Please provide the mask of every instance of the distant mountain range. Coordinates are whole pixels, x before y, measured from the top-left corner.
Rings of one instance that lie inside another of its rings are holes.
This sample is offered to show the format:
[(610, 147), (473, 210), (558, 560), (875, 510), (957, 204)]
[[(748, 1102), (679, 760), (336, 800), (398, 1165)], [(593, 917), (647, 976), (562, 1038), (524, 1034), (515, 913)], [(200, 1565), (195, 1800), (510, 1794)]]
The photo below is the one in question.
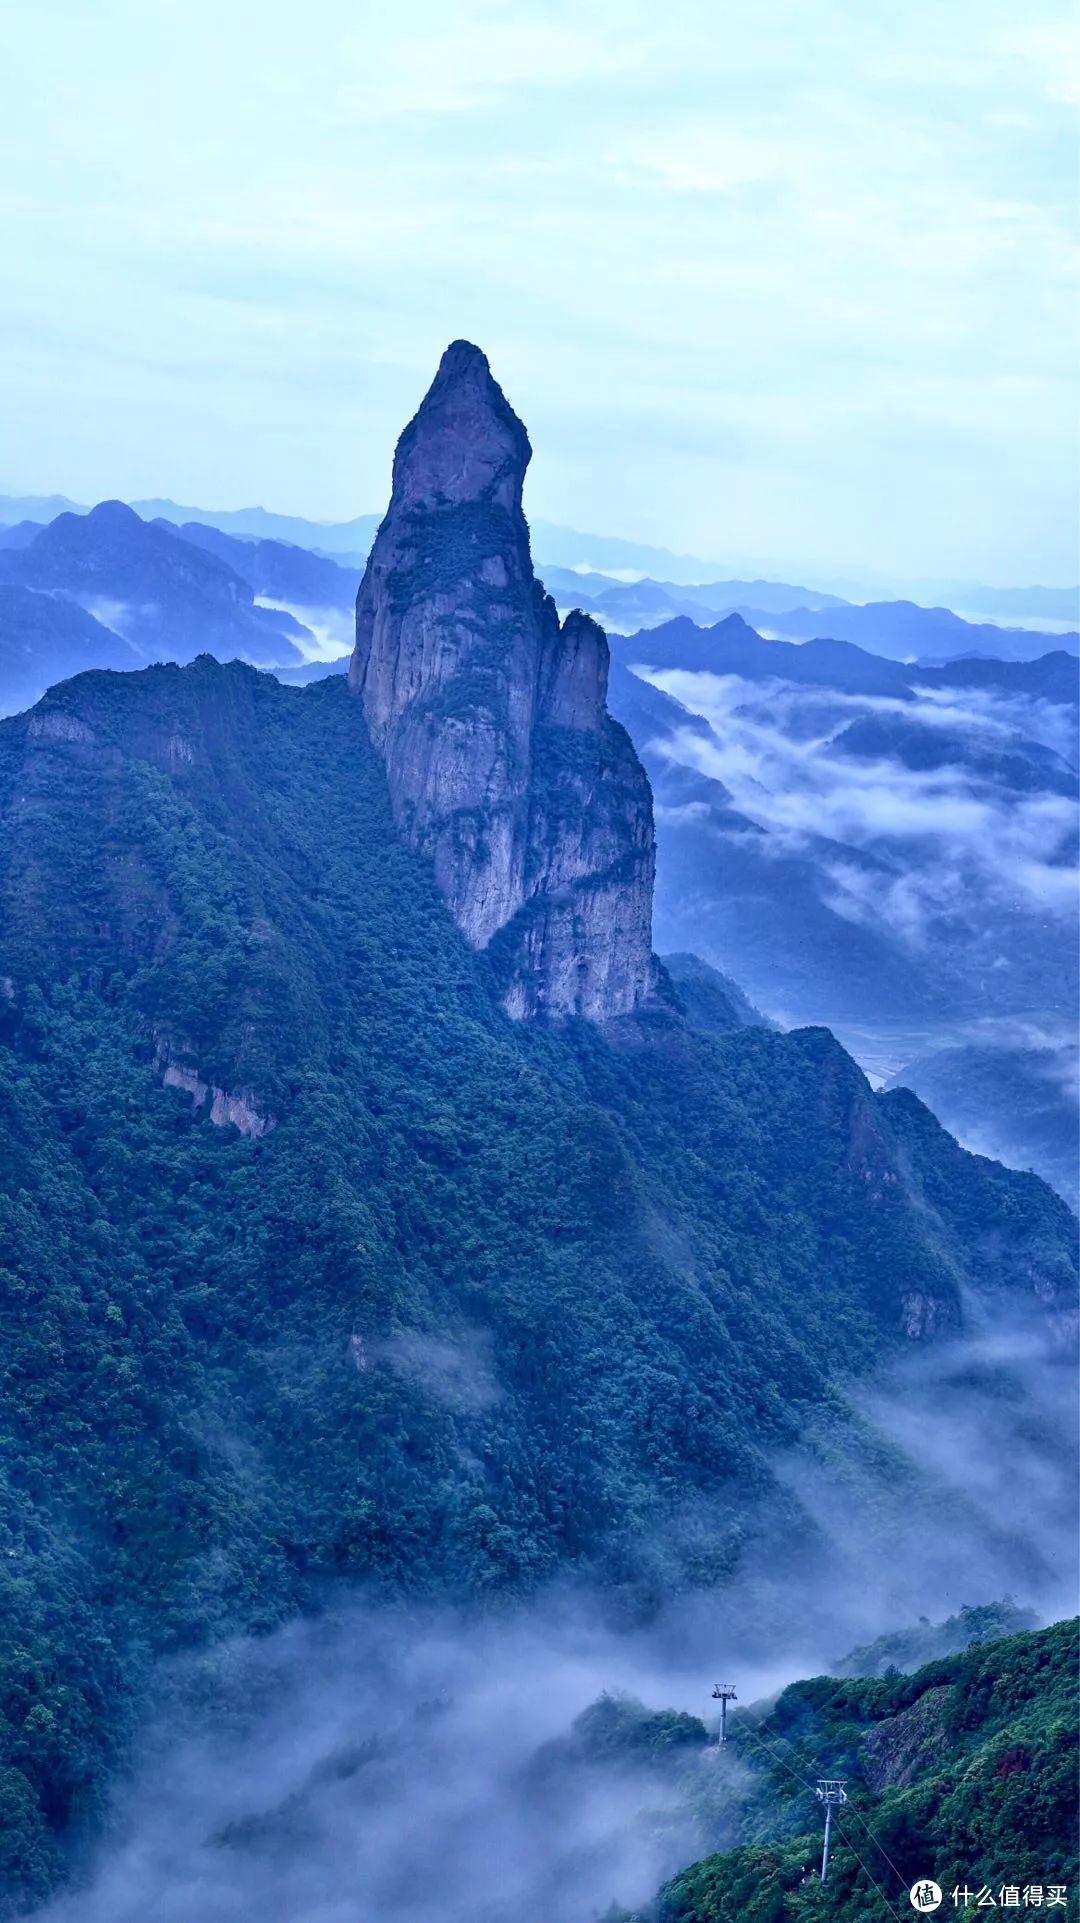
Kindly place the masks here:
[[(223, 557), (182, 537), (166, 525), (147, 523), (121, 502), (105, 502), (84, 516), (65, 512), (37, 530), (28, 541), (0, 549), (0, 708), (9, 713), (37, 698), (46, 688), (77, 669), (88, 667), (137, 667), (154, 660), (190, 661), (203, 651), (268, 667), (301, 662), (303, 640), (315, 652), (315, 637), (286, 609), (258, 605), (254, 581), (236, 572)], [(297, 564), (309, 577), (313, 569), (332, 566), (296, 549)], [(247, 572), (260, 578), (258, 565)]]
[[(1054, 647), (1075, 654), (1080, 650), (1077, 633), (971, 622), (946, 607), (926, 608), (908, 600), (855, 604), (800, 586), (780, 582), (728, 580), (683, 587), (647, 578), (627, 583), (544, 565), (545, 583), (562, 607), (575, 606), (593, 614), (612, 634), (666, 627), (673, 618), (707, 626), (707, 615), (739, 614), (751, 628), (770, 638), (804, 641), (826, 638), (853, 641), (878, 655), (901, 661), (923, 657), (947, 659), (966, 653), (1009, 659), (1035, 659)], [(1043, 601), (1060, 608), (1065, 600), (1040, 590)], [(1023, 604), (1022, 590), (1015, 597)]]
[(543, 562), (539, 563), (546, 588), (562, 606), (580, 608), (595, 615), (607, 628), (629, 632), (636, 626), (650, 627), (674, 615), (685, 615), (700, 621), (704, 614), (721, 612), (749, 602), (770, 614), (796, 610), (822, 611), (847, 605), (838, 598), (798, 585), (760, 580), (721, 580), (684, 588), (646, 577), (630, 582), (614, 580), (602, 574), (580, 573)]
[(1075, 655), (1080, 651), (1080, 635), (1075, 630), (1058, 633), (967, 622), (946, 607), (925, 608), (907, 600), (854, 606), (830, 607), (826, 617), (808, 608), (775, 612), (746, 605), (737, 609), (751, 626), (764, 627), (779, 638), (800, 641), (822, 636), (852, 641), (885, 656), (903, 661), (921, 657), (949, 658), (967, 652), (1008, 659), (1034, 659), (1055, 646)]
[[(208, 510), (155, 498), (135, 501), (129, 504), (144, 521), (164, 520), (177, 526), (194, 523), (215, 527), (238, 538), (278, 540), (325, 552), (367, 552), (378, 525), (379, 515), (362, 515), (343, 523), (319, 523), (300, 517), (274, 513), (259, 507), (236, 510)], [(0, 521), (9, 526), (24, 521), (47, 523), (63, 513), (86, 514), (91, 510), (63, 496), (0, 496)]]
[[(261, 598), (311, 609), (338, 609), (352, 613), (362, 572), (361, 568), (343, 565), (309, 549), (278, 539), (236, 537), (210, 525), (193, 522), (181, 525), (178, 532), (185, 541), (224, 560)], [(163, 519), (154, 524), (166, 528), (172, 525)]]
[(144, 665), (132, 646), (77, 604), (64, 598), (0, 580), (0, 714), (18, 712), (32, 705), (49, 686), (90, 668), (131, 669)]
[(967, 613), (980, 613), (992, 618), (1005, 619), (1020, 617), (1059, 621), (1080, 626), (1080, 586), (1061, 589), (1034, 585), (1026, 588), (993, 588), (977, 582), (940, 582), (911, 585), (919, 587), (919, 598), (936, 604), (941, 603)]
[[(268, 511), (260, 506), (236, 510), (209, 510), (155, 498), (131, 502), (135, 511), (148, 520), (161, 518), (178, 525), (197, 523), (214, 526), (237, 537), (287, 541), (328, 555), (366, 556), (381, 518), (378, 514), (361, 515), (343, 522), (323, 522)], [(539, 557), (570, 570), (580, 565), (646, 574), (660, 569), (671, 581), (692, 582), (718, 570), (718, 566), (662, 548), (611, 537), (584, 533), (542, 521), (532, 522), (533, 545)], [(64, 512), (86, 513), (88, 509), (64, 496), (0, 496), (0, 523), (13, 524), (25, 520), (44, 523)]]
[(612, 654), (630, 665), (737, 676), (755, 680), (780, 679), (794, 684), (830, 688), (851, 694), (912, 698), (916, 686), (993, 687), (1063, 701), (1076, 701), (1080, 672), (1075, 650), (1063, 649), (1060, 636), (1040, 636), (1044, 650), (1037, 659), (1006, 660), (963, 653), (944, 663), (898, 661), (847, 640), (824, 638), (797, 643), (765, 638), (738, 613), (729, 614), (707, 629), (682, 617), (627, 637), (611, 635)]
[[(563, 587), (555, 592), (570, 605), (582, 605), (614, 633), (630, 633), (633, 616), (639, 633), (648, 629), (665, 635), (674, 620), (707, 629), (707, 610), (725, 619), (735, 614), (763, 638), (805, 643), (819, 640), (848, 641), (884, 658), (901, 662), (947, 660), (965, 655), (1014, 660), (1033, 660), (1056, 648), (1077, 656), (1080, 651), (1080, 634), (972, 623), (943, 608), (927, 609), (910, 602), (873, 603), (862, 606), (836, 602), (816, 608), (795, 601), (805, 590), (768, 583), (770, 590), (766, 607), (736, 593), (724, 598), (722, 589), (738, 590), (748, 584), (720, 583), (691, 591), (700, 598), (695, 607), (685, 594), (673, 595), (664, 584), (643, 582), (583, 595)], [(683, 628), (679, 630), (679, 646), (695, 645), (707, 649), (708, 643), (693, 644)]]
[[(586, 608), (610, 589), (638, 585), (627, 577), (645, 577), (649, 587), (667, 590), (670, 605), (657, 604), (662, 618), (674, 613), (693, 613), (703, 605), (718, 613), (742, 606), (765, 612), (841, 605), (865, 600), (868, 591), (882, 601), (893, 598), (901, 585), (869, 574), (859, 579), (829, 579), (828, 590), (789, 589), (775, 581), (776, 566), (768, 568), (769, 579), (725, 580), (722, 564), (643, 543), (580, 531), (535, 518), (530, 525), (535, 562), (555, 597), (574, 583), (591, 601), (575, 603)], [(342, 522), (321, 522), (255, 507), (236, 510), (208, 510), (156, 498), (130, 503), (143, 519), (210, 526), (241, 539), (284, 541), (362, 568), (379, 522), (379, 515), (367, 514)], [(995, 588), (979, 582), (930, 580), (905, 583), (906, 591), (921, 605), (941, 605), (962, 614), (980, 613), (1001, 620), (1041, 620), (1080, 626), (1080, 587), (1027, 586)], [(24, 521), (42, 524), (65, 512), (86, 513), (89, 509), (63, 496), (0, 496), (0, 547), (4, 546), (12, 526)], [(609, 625), (643, 626), (648, 618), (645, 606), (628, 596), (620, 611), (619, 601), (606, 605)], [(678, 590), (694, 589), (684, 602)]]

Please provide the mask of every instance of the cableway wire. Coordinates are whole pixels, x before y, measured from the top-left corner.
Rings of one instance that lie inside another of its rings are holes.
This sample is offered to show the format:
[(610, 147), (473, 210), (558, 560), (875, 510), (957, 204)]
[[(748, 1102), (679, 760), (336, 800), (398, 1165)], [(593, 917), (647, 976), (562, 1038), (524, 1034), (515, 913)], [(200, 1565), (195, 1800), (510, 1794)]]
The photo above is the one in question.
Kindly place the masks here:
[(899, 1915), (892, 1903), (847, 1836), (834, 1812), (834, 1820), (836, 1827), (845, 1843), (855, 1857), (870, 1882), (877, 1891), (896, 1923), (902, 1923)]
[(850, 1812), (860, 1823), (870, 1840), (880, 1852), (902, 1885), (906, 1884), (906, 1879), (895, 1864), (884, 1847), (873, 1833), (858, 1809), (851, 1804)]
[[(776, 1750), (770, 1741), (743, 1721), (736, 1726), (740, 1737), (747, 1734), (762, 1748), (768, 1751), (788, 1774), (810, 1793), (815, 1793), (813, 1785), (789, 1762)], [(898, 1912), (841, 1827), (838, 1816), (834, 1813), (834, 1821), (840, 1834), (896, 1923), (903, 1923)], [(902, 1882), (902, 1877), (882, 1848), (882, 1853)], [(863, 1826), (873, 1842), (877, 1842), (863, 1821)], [(858, 1816), (858, 1812), (852, 1809), (851, 1813)]]
[[(902, 1886), (907, 1885), (905, 1877), (873, 1832), (857, 1807), (849, 1803), (847, 1807), (850, 1815), (854, 1816), (887, 1863)], [(767, 1744), (783, 1767), (809, 1790), (814, 1787), (790, 1765), (786, 1763), (767, 1738), (762, 1737), (757, 1731), (750, 1731), (756, 1740)], [(734, 1725), (735, 1730), (744, 1731), (749, 1727), (744, 1724), (738, 1723)], [(781, 1736), (779, 1740), (785, 1742), (790, 1740)]]

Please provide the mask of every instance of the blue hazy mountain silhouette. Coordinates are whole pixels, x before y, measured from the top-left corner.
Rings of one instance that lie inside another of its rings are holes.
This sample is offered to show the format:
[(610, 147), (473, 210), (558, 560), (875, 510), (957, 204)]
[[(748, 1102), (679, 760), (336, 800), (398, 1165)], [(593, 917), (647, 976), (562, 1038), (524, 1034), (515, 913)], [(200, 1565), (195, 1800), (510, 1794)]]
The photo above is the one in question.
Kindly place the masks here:
[(736, 609), (751, 626), (766, 627), (780, 638), (799, 641), (826, 637), (854, 642), (886, 657), (903, 660), (921, 657), (947, 657), (972, 652), (1005, 659), (1034, 659), (1057, 647), (1073, 655), (1080, 653), (1080, 633), (1074, 631), (1058, 634), (986, 623), (970, 623), (946, 607), (925, 608), (909, 600), (830, 607), (826, 614), (808, 609), (772, 613), (747, 605)]
[[(307, 608), (353, 609), (361, 576), (361, 569), (342, 565), (303, 546), (279, 540), (231, 535), (211, 525), (185, 522), (178, 531), (184, 540), (224, 561), (262, 597)], [(154, 525), (169, 526), (166, 522), (158, 520)]]
[(144, 665), (133, 647), (74, 602), (0, 580), (0, 713), (16, 712), (37, 702), (48, 686), (90, 668), (131, 669)]
[[(252, 586), (220, 558), (190, 544), (174, 532), (146, 523), (123, 502), (104, 502), (85, 515), (63, 513), (43, 527), (27, 545), (0, 550), (0, 582), (64, 601), (93, 617), (101, 630), (125, 642), (125, 665), (137, 666), (149, 659), (191, 660), (204, 651), (266, 665), (300, 660), (296, 642), (305, 632), (290, 614), (256, 606)], [(53, 625), (23, 597), (7, 604), (3, 637), (6, 652), (37, 652), (43, 686), (71, 671), (62, 661), (68, 638), (60, 636), (61, 655), (51, 659)], [(84, 659), (82, 666), (119, 666), (113, 639), (102, 644), (104, 659)], [(10, 690), (0, 682), (0, 700), (10, 707)], [(82, 627), (88, 651), (95, 634)]]
[[(534, 517), (531, 526), (534, 559), (551, 592), (556, 593), (580, 580), (579, 593), (591, 596), (636, 585), (616, 576), (632, 572), (679, 599), (681, 589), (692, 589), (694, 606), (703, 604), (718, 613), (742, 606), (766, 612), (800, 607), (813, 609), (864, 600), (868, 588), (883, 603), (886, 590), (900, 586), (864, 571), (858, 578), (831, 579), (829, 589), (791, 588), (770, 567), (768, 579), (725, 580), (723, 564), (657, 546), (569, 528)], [(241, 539), (270, 539), (304, 547), (355, 567), (362, 567), (380, 520), (377, 514), (364, 514), (342, 522), (322, 522), (256, 507), (211, 510), (156, 497), (131, 503), (143, 519), (163, 519), (178, 527), (194, 523), (214, 527)], [(920, 604), (939, 603), (960, 613), (1078, 623), (1080, 587), (1031, 585), (997, 588), (972, 580), (908, 582), (907, 590)], [(87, 508), (62, 495), (40, 496), (0, 495), (0, 546), (4, 545), (4, 526), (27, 520), (43, 524), (63, 512), (87, 513)], [(667, 612), (694, 612), (689, 605), (674, 605)], [(609, 606), (609, 619), (615, 619), (618, 601)], [(574, 572), (583, 567), (593, 571), (586, 578)]]
[(1058, 637), (1039, 637), (1052, 646), (1034, 660), (1011, 661), (980, 657), (957, 657), (946, 665), (924, 662), (905, 663), (882, 656), (846, 639), (822, 638), (796, 643), (765, 638), (739, 614), (731, 614), (706, 629), (684, 616), (626, 637), (611, 636), (612, 655), (630, 665), (737, 675), (755, 680), (779, 678), (792, 683), (834, 689), (840, 692), (910, 698), (915, 686), (998, 687), (1008, 692), (1038, 694), (1055, 701), (1076, 702), (1080, 690), (1080, 665), (1074, 652), (1055, 646)]

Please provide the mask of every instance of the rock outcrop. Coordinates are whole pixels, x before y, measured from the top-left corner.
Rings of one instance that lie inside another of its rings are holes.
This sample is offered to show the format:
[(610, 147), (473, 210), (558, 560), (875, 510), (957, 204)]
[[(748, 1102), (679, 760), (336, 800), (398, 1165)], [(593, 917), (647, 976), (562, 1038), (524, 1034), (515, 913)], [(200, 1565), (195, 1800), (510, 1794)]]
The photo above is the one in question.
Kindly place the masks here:
[(649, 784), (627, 734), (606, 711), (608, 648), (604, 632), (584, 614), (571, 613), (561, 625), (554, 604), (534, 577), (521, 495), (531, 444), (478, 349), (463, 341), (448, 347), (431, 388), (397, 445), (390, 507), (376, 538), (359, 591), (350, 684), (361, 698), (370, 735), (386, 766), (395, 820), (412, 845), (429, 857), (447, 905), (472, 946), (490, 951), (509, 1012), (518, 1017), (581, 1015), (598, 1022), (633, 1011), (653, 995), (656, 977), (651, 945), (654, 838)]
[[(200, 1111), (210, 1098), (210, 1121), (217, 1127), (235, 1126), (242, 1136), (258, 1139), (274, 1128), (275, 1118), (262, 1112), (251, 1094), (227, 1090), (203, 1079), (196, 1068), (166, 1059), (162, 1074), (163, 1085), (190, 1095), (194, 1111)], [(159, 1043), (159, 1057), (163, 1051)]]

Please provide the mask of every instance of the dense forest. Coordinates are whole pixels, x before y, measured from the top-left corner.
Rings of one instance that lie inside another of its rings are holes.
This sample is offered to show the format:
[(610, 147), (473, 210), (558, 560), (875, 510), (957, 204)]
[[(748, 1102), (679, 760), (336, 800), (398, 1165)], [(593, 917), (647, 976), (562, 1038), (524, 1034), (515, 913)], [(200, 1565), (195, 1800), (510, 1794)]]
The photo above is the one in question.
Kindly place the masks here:
[[(697, 1863), (667, 1884), (642, 1923), (808, 1923), (825, 1916), (837, 1923), (878, 1923), (883, 1916), (913, 1915), (907, 1892), (920, 1878), (933, 1877), (944, 1893), (942, 1916), (1010, 1907), (1047, 1909), (1064, 1919), (1078, 1916), (1077, 1757), (1077, 1623), (972, 1646), (906, 1676), (897, 1669), (869, 1682), (823, 1677), (790, 1686), (765, 1716), (745, 1715), (733, 1721), (730, 1757), (754, 1772), (754, 1788), (741, 1818), (743, 1846)], [(822, 1775), (846, 1780), (848, 1801), (836, 1810), (834, 1852), (826, 1886), (819, 1881), (822, 1823), (813, 1788)], [(954, 1906), (953, 1891), (969, 1893)]]
[[(12, 1911), (54, 1887), (95, 1827), (158, 1658), (317, 1609), (340, 1579), (477, 1603), (531, 1592), (561, 1569), (602, 1577), (612, 1614), (637, 1621), (674, 1592), (727, 1577), (765, 1544), (780, 1558), (813, 1554), (817, 1526), (774, 1462), (809, 1432), (879, 1488), (909, 1500), (918, 1472), (849, 1405), (845, 1387), (885, 1357), (1019, 1307), (1053, 1316), (1072, 1299), (1070, 1213), (1040, 1182), (962, 1153), (909, 1093), (878, 1097), (826, 1031), (699, 1033), (671, 1006), (612, 1030), (515, 1026), (502, 1014), (488, 964), (459, 937), (424, 867), (393, 833), (383, 775), (340, 677), (299, 690), (204, 657), (189, 667), (83, 675), (0, 728), (0, 1420), (5, 1468), (0, 1515), (0, 1869)], [(671, 1918), (736, 1912), (670, 1907)]]

